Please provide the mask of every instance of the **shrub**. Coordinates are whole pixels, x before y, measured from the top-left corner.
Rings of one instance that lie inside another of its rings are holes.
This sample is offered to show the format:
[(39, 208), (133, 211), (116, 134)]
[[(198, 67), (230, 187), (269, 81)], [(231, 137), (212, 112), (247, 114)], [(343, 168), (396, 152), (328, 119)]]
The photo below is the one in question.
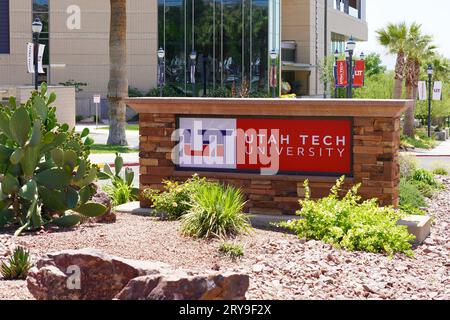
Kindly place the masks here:
[(421, 192), (418, 188), (416, 184), (404, 178), (400, 179), (399, 194), (399, 200), (400, 208), (404, 211), (410, 214), (425, 214), (420, 208), (426, 207), (426, 203), (424, 197)]
[[(0, 198), (0, 228), (8, 225), (17, 226), (16, 236), (26, 230), (36, 230), (49, 223), (53, 223), (63, 226), (73, 226), (80, 222), (82, 216), (95, 217), (103, 215), (106, 211), (106, 207), (89, 201), (93, 194), (93, 190), (90, 186), (97, 178), (98, 168), (91, 164), (88, 158), (93, 140), (88, 137), (90, 131), (86, 128), (81, 134), (75, 133), (75, 129), (69, 130), (68, 124), (59, 124), (56, 117), (56, 107), (52, 106), (56, 99), (55, 93), (47, 94), (47, 84), (42, 84), (40, 92), (35, 91), (25, 105), (17, 105), (15, 99), (11, 97), (9, 107), (5, 106), (0, 108), (0, 176), (2, 176)], [(65, 215), (70, 212), (75, 214)]]
[(110, 197), (114, 206), (121, 205), (133, 201), (138, 200), (139, 196), (139, 189), (133, 187), (134, 173), (131, 168), (126, 168), (124, 173), (122, 175), (123, 163), (123, 159), (117, 152), (115, 162), (115, 172), (114, 174), (109, 165), (105, 165), (103, 172), (99, 173), (99, 178), (102, 180), (111, 180), (111, 184), (105, 186), (103, 189)]
[(442, 188), (442, 184), (438, 181), (437, 181), (432, 173), (426, 170), (422, 169), (419, 169), (414, 172), (412, 179), (416, 182), (418, 182), (426, 184), (435, 189), (439, 189)]
[(376, 253), (386, 253), (390, 255), (399, 252), (412, 256), (411, 244), (408, 242), (414, 239), (408, 232), (406, 227), (397, 225), (398, 221), (404, 214), (389, 207), (378, 207), (376, 199), (360, 202), (361, 198), (357, 193), (360, 186), (358, 185), (352, 188), (343, 199), (339, 199), (338, 195), (344, 182), (344, 176), (337, 181), (336, 185), (332, 188), (329, 196), (317, 201), (310, 200), (310, 191), (308, 181), (305, 181), (306, 198), (300, 201), (302, 209), (296, 213), (304, 219), (290, 221), (279, 225), (295, 232), (301, 238), (320, 240), (330, 244), (350, 250), (358, 250)]
[(152, 207), (159, 213), (166, 214), (169, 220), (178, 220), (182, 215), (186, 214), (192, 205), (191, 199), (194, 193), (198, 190), (200, 186), (207, 183), (205, 179), (199, 177), (195, 174), (192, 178), (183, 183), (168, 181), (164, 181), (164, 191), (160, 192), (156, 190), (148, 189), (144, 191), (143, 196), (152, 202)]
[(0, 266), (0, 272), (5, 280), (25, 280), (32, 265), (30, 258), (30, 254), (29, 251), (21, 247), (17, 247), (14, 251), (12, 255), (7, 262), (2, 262)]
[(244, 249), (241, 245), (228, 242), (225, 242), (221, 244), (219, 248), (219, 252), (227, 256), (228, 256), (234, 260), (240, 258), (244, 257)]
[(399, 158), (400, 170), (400, 174), (402, 178), (410, 179), (416, 170), (417, 170), (418, 166), (417, 160), (415, 156), (408, 154), (401, 154)]
[(449, 171), (447, 169), (443, 168), (437, 168), (433, 170), (433, 174), (436, 175), (448, 176), (449, 175)]
[(225, 186), (215, 183), (209, 183), (200, 186), (192, 196), (192, 205), (187, 214), (182, 217), (182, 232), (187, 235), (197, 238), (206, 238), (215, 237), (219, 238), (237, 234), (249, 231), (251, 227), (248, 219), (242, 211), (245, 204), (243, 196), (240, 190), (230, 186)]

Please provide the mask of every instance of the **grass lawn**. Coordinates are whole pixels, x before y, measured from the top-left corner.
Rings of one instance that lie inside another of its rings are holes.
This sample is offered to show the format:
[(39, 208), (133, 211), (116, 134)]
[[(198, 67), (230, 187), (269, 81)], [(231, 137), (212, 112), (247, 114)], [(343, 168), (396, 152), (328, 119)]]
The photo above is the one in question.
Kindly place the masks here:
[[(139, 130), (139, 126), (138, 124), (135, 124), (131, 125), (126, 125), (126, 130), (134, 131), (138, 131)], [(107, 127), (101, 127), (98, 129), (103, 130), (109, 130), (109, 126), (105, 126)]]
[(139, 151), (122, 146), (113, 146), (97, 144), (95, 144), (91, 146), (91, 153), (94, 154), (98, 154), (113, 153), (111, 154), (118, 153), (136, 153)]

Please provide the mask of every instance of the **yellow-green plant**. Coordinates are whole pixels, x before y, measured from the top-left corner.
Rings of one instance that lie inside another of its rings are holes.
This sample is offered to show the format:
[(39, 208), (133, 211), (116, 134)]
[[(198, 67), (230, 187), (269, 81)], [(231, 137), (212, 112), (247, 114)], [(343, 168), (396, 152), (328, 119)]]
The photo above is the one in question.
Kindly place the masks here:
[(317, 201), (310, 200), (309, 182), (305, 180), (305, 199), (300, 201), (301, 209), (297, 213), (302, 219), (290, 221), (279, 225), (295, 232), (301, 238), (321, 240), (332, 245), (354, 251), (366, 251), (376, 253), (386, 253), (390, 255), (401, 252), (412, 256), (411, 242), (415, 237), (409, 234), (406, 227), (397, 225), (398, 220), (405, 214), (390, 207), (379, 207), (375, 199), (362, 202), (358, 193), (359, 185), (355, 186), (341, 199), (339, 194), (344, 182), (344, 177), (341, 177), (331, 191), (330, 195)]
[(29, 250), (27, 250), (21, 247), (17, 247), (7, 262), (2, 262), (0, 266), (0, 272), (4, 280), (25, 280), (32, 265), (30, 258), (30, 254)]

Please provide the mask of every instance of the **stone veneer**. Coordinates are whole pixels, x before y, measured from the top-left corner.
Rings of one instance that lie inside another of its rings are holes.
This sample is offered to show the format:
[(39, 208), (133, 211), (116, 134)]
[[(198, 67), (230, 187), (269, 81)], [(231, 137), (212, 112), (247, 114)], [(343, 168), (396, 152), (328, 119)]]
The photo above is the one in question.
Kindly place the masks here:
[[(353, 177), (346, 180), (344, 189), (361, 182), (360, 194), (365, 198), (378, 198), (383, 205), (398, 205), (399, 179), (400, 116), (409, 104), (409, 101), (397, 100), (384, 101), (348, 100), (255, 100), (169, 99), (129, 99), (128, 104), (140, 113), (140, 179), (141, 189), (150, 188), (161, 189), (163, 179), (186, 180), (196, 172), (177, 171), (171, 160), (172, 149), (177, 142), (171, 141), (171, 135), (176, 128), (176, 115), (195, 115), (207, 117), (215, 115), (240, 116), (294, 116), (353, 117)], [(298, 201), (304, 194), (303, 181), (309, 179), (312, 198), (319, 198), (327, 195), (329, 190), (336, 181), (336, 177), (296, 176), (263, 176), (254, 174), (202, 172), (201, 176), (233, 185), (242, 189), (248, 198), (247, 208), (250, 213), (263, 214), (293, 214), (299, 207)], [(145, 207), (150, 204), (142, 200), (141, 205)]]

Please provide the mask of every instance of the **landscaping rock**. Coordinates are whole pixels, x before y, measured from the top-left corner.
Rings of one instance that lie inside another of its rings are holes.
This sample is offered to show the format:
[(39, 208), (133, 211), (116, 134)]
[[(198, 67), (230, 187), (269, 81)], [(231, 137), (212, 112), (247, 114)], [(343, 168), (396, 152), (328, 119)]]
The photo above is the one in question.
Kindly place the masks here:
[(116, 215), (113, 209), (112, 202), (110, 198), (106, 193), (101, 191), (97, 191), (97, 193), (92, 197), (92, 201), (103, 205), (107, 207), (107, 209), (106, 213), (102, 216), (95, 218), (96, 223), (112, 223), (116, 222)]
[(231, 273), (221, 274), (212, 272), (201, 274), (185, 270), (175, 270), (165, 263), (129, 260), (108, 255), (93, 249), (83, 249), (81, 250), (69, 250), (46, 255), (37, 262), (35, 267), (30, 270), (27, 280), (28, 289), (37, 300), (109, 300), (114, 298), (126, 300), (194, 300), (243, 300), (249, 286), (249, 277), (243, 274)]
[[(109, 300), (114, 298), (127, 284), (133, 278), (145, 275), (154, 274), (159, 274), (162, 270), (170, 268), (165, 264), (157, 262), (145, 262), (123, 259), (105, 254), (96, 250), (90, 249), (85, 249), (81, 250), (68, 250), (46, 255), (36, 263), (36, 267), (32, 268), (28, 274), (27, 283), (28, 289), (37, 300)], [(79, 270), (79, 277), (76, 271)], [(77, 287), (77, 280), (79, 284)]]
[(227, 273), (222, 275), (218, 273), (202, 275), (191, 276), (182, 271), (175, 271), (174, 273), (163, 275), (154, 275), (139, 277), (131, 280), (125, 288), (115, 297), (120, 300), (245, 300), (245, 295), (249, 286), (249, 276), (235, 273)]

